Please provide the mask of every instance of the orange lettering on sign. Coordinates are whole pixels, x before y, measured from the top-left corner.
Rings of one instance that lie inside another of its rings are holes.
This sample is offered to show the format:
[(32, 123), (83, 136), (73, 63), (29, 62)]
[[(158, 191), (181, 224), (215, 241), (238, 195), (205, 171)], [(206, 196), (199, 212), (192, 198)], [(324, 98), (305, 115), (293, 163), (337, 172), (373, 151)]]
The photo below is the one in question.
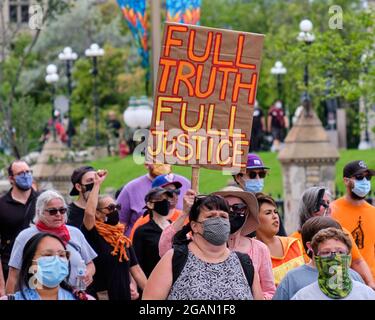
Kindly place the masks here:
[(173, 32), (185, 32), (189, 29), (188, 28), (187, 26), (179, 25), (168, 25), (167, 28), (168, 28), (165, 43), (164, 52), (164, 56), (169, 57), (170, 53), (171, 46), (178, 46), (176, 47), (182, 46), (182, 40), (180, 39), (176, 39), (171, 36), (173, 36)]
[(217, 69), (216, 67), (211, 68), (210, 77), (207, 85), (207, 89), (206, 92), (202, 92), (201, 89), (202, 82), (203, 76), (202, 77), (203, 71), (203, 69), (204, 65), (200, 64), (197, 68), (197, 73), (195, 87), (195, 93), (196, 97), (201, 98), (206, 98), (210, 96), (213, 92), (215, 88), (216, 83)]
[(241, 62), (241, 57), (243, 54), (243, 49), (245, 37), (244, 35), (239, 35), (237, 47), (236, 56), (236, 66), (248, 69), (256, 69), (256, 65), (252, 64), (248, 64), (244, 63)]
[(208, 58), (209, 57), (212, 45), (213, 37), (213, 32), (208, 32), (207, 39), (205, 45), (205, 51), (203, 55), (199, 56), (194, 53), (194, 43), (196, 35), (196, 31), (195, 30), (191, 30), (189, 35), (188, 56), (189, 59), (195, 62), (201, 62), (201, 63), (205, 62)]
[(222, 38), (222, 34), (218, 33), (215, 37), (215, 42), (213, 56), (213, 64), (218, 65), (224, 66), (228, 66), (233, 67), (233, 62), (231, 61), (220, 60), (220, 53)]
[[(195, 74), (195, 65), (187, 61), (179, 61), (173, 87), (173, 94), (176, 95), (180, 92), (179, 91), (180, 83), (183, 82), (186, 86), (188, 90), (188, 95), (193, 97), (194, 93), (194, 88), (190, 80)], [(189, 69), (188, 73), (183, 74), (184, 67), (186, 67)]]
[(256, 91), (257, 75), (257, 73), (253, 73), (251, 76), (251, 80), (250, 83), (242, 82), (242, 76), (241, 74), (237, 74), (235, 80), (235, 82), (232, 96), (232, 100), (233, 102), (237, 102), (238, 101), (239, 91), (241, 89), (245, 89), (249, 90), (248, 99), (248, 103), (250, 104), (254, 104), (255, 95)]
[(218, 71), (223, 73), (223, 75), (220, 93), (220, 100), (224, 100), (223, 101), (227, 98), (226, 97), (228, 86), (228, 81), (229, 75), (230, 73), (234, 73), (236, 74), (238, 73), (238, 69), (234, 68), (223, 67), (219, 67)]
[(176, 66), (177, 65), (177, 61), (172, 59), (167, 59), (161, 58), (160, 61), (160, 65), (163, 66), (163, 71), (162, 69), (159, 86), (159, 91), (160, 93), (164, 93), (166, 90), (168, 82), (169, 76), (170, 76), (171, 68)]

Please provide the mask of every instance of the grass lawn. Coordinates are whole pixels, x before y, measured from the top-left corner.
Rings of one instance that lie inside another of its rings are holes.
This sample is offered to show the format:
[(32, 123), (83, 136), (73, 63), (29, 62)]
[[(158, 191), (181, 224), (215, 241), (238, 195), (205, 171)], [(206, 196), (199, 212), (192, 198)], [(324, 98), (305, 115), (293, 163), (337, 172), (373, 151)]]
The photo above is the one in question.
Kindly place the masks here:
[[(89, 163), (98, 169), (107, 169), (109, 174), (102, 189), (111, 188), (117, 189), (129, 181), (146, 173), (143, 165), (134, 164), (132, 155), (124, 159), (116, 157), (108, 157)], [(263, 152), (259, 153), (265, 164), (271, 168), (270, 173), (266, 178), (265, 183), (265, 192), (270, 193), (275, 197), (282, 196), (282, 177), (281, 166), (277, 158), (277, 153)], [(340, 158), (336, 165), (336, 184), (341, 192), (345, 189), (342, 180), (342, 170), (346, 163), (355, 160), (364, 160), (370, 168), (375, 168), (375, 149), (370, 150), (340, 150)], [(219, 190), (232, 180), (231, 176), (224, 175), (221, 171), (202, 169), (200, 171), (200, 193), (208, 193)], [(173, 166), (173, 171), (188, 178), (191, 176), (191, 167)], [(372, 190), (375, 191), (375, 178), (372, 181)]]

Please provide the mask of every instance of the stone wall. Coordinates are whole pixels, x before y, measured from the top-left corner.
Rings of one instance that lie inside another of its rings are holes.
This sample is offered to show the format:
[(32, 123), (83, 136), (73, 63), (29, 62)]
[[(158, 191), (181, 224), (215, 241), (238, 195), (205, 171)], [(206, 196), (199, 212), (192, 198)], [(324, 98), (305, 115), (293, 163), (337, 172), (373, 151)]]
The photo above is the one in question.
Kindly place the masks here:
[(298, 207), (303, 191), (312, 186), (325, 186), (333, 195), (335, 192), (335, 168), (334, 163), (322, 163), (316, 162), (306, 164), (302, 163), (285, 165), (282, 165), (284, 180), (283, 178), (284, 196), (284, 206), (285, 214), (284, 221), (287, 232), (289, 234), (299, 229), (299, 224)]

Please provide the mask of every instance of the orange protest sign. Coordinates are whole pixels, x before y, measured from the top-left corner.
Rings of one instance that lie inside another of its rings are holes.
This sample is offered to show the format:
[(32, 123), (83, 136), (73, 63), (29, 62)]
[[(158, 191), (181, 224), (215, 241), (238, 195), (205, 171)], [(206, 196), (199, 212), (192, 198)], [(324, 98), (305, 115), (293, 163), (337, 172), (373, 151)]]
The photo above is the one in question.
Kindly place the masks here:
[(146, 154), (146, 161), (184, 165), (214, 169), (228, 168), (242, 170), (246, 167), (246, 156), (248, 151), (252, 124), (252, 118), (260, 67), (264, 35), (173, 23), (166, 23), (161, 54), (154, 100), (154, 107)]

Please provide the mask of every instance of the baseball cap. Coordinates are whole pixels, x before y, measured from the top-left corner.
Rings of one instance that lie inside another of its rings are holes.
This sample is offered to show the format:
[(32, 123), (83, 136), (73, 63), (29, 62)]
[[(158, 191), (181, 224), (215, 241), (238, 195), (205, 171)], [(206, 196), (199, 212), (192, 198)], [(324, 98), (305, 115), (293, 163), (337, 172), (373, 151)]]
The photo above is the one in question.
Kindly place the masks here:
[(268, 167), (264, 166), (263, 162), (259, 156), (258, 155), (249, 153), (247, 159), (247, 164), (246, 168), (249, 169), (271, 169)]
[(343, 177), (345, 177), (349, 178), (357, 174), (366, 173), (367, 173), (372, 176), (374, 176), (375, 174), (375, 170), (369, 169), (365, 162), (361, 160), (357, 160), (349, 163), (344, 167), (343, 172)]
[(80, 183), (82, 178), (85, 173), (93, 171), (97, 171), (91, 166), (83, 166), (74, 170), (71, 177), (71, 181), (73, 185), (73, 187), (69, 194), (72, 196), (79, 195), (79, 191), (75, 188), (75, 184), (78, 183)]
[(156, 177), (152, 182), (152, 188), (158, 187), (162, 187), (163, 188), (169, 185), (173, 185), (178, 189), (182, 187), (182, 185), (181, 183), (177, 181), (173, 181), (174, 177), (174, 175), (172, 174), (167, 174), (165, 175), (161, 175)]
[[(153, 188), (146, 194), (145, 199), (145, 203), (146, 203), (156, 198), (161, 196), (161, 195), (165, 194), (169, 197), (173, 197), (173, 196), (172, 192), (167, 189), (165, 189), (161, 187), (156, 187), (154, 188)], [(146, 208), (147, 206), (143, 207)]]

